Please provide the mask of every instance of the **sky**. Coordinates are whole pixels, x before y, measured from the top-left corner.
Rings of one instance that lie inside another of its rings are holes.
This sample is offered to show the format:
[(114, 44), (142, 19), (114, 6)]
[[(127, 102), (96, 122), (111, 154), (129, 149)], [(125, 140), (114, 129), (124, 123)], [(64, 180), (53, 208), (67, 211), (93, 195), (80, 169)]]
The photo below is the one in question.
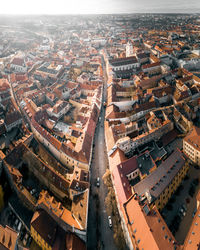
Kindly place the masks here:
[(16, 15), (25, 14), (86, 14), (98, 14), (121, 13), (175, 13), (179, 12), (184, 13), (190, 12), (188, 13), (200, 13), (200, 0), (2, 0), (0, 8), (0, 14), (12, 14)]

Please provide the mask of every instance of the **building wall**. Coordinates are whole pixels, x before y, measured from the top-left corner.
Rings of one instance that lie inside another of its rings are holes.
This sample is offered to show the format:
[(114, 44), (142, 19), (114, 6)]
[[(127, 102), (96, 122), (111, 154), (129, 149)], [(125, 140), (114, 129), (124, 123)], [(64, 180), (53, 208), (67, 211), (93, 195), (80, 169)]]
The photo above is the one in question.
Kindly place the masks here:
[(161, 138), (163, 135), (172, 130), (173, 130), (174, 126), (173, 127), (173, 122), (169, 121), (168, 123), (163, 126), (162, 126), (153, 132), (149, 131), (149, 132), (146, 136), (145, 133), (143, 137), (140, 136), (137, 140), (137, 137), (132, 140), (131, 145), (132, 149), (136, 149), (135, 148), (149, 142), (153, 140), (157, 140)]
[(6, 131), (8, 132), (14, 128), (15, 127), (16, 127), (22, 123), (22, 119), (20, 119), (7, 126), (6, 127)]
[(19, 66), (20, 65), (11, 64), (11, 69), (15, 70), (17, 72), (21, 72), (25, 73), (27, 71), (27, 67)]
[(171, 182), (160, 195), (158, 199), (153, 203), (152, 203), (150, 207), (151, 207), (152, 209), (155, 204), (157, 208), (160, 212), (163, 209), (171, 197), (177, 189), (183, 180), (187, 173), (189, 169), (189, 165), (190, 164), (186, 163), (185, 164), (180, 170)]
[(139, 68), (140, 64), (138, 63), (131, 63), (133, 64), (129, 64), (120, 66), (112, 66), (111, 64), (111, 66), (114, 71), (123, 70), (121, 71), (126, 70)]
[(161, 73), (161, 67), (159, 66), (154, 67), (148, 68), (143, 70), (143, 72), (151, 74), (156, 74)]
[[(32, 124), (31, 123), (31, 128), (33, 132), (36, 137), (54, 156), (55, 157), (62, 163), (69, 168), (73, 169), (76, 166), (80, 168), (88, 171), (89, 169), (90, 164), (91, 160), (91, 153), (90, 156), (90, 160), (88, 164), (86, 163), (81, 162), (73, 158), (66, 154), (62, 151), (60, 149), (60, 151), (58, 150), (36, 130)], [(90, 149), (92, 152), (92, 142), (91, 145), (91, 149)]]
[(31, 225), (31, 236), (39, 246), (43, 249), (47, 250), (51, 250), (52, 248), (52, 247), (48, 245), (48, 244), (40, 235)]
[(183, 149), (184, 153), (186, 153), (190, 160), (200, 166), (200, 147), (198, 151), (195, 147), (194, 147), (188, 143), (184, 140), (183, 141)]
[(70, 105), (67, 105), (66, 107), (61, 110), (59, 111), (61, 112), (56, 113), (52, 112), (48, 109), (47, 108), (47, 112), (50, 116), (54, 116), (58, 118), (59, 119), (65, 114), (69, 111), (70, 107)]
[(116, 189), (114, 180), (112, 175), (111, 173), (111, 178), (115, 195), (117, 207), (120, 215), (121, 221), (120, 219), (121, 223), (122, 229), (126, 243), (128, 247), (128, 249), (132, 250), (136, 249), (134, 245), (133, 247), (133, 243), (130, 237), (129, 231), (128, 230), (128, 226), (125, 220), (124, 214), (120, 205), (120, 203), (118, 197), (117, 191)]
[(8, 179), (10, 185), (12, 190), (16, 193), (18, 197), (29, 210), (34, 211), (35, 209), (35, 204), (19, 189), (21, 188), (18, 188), (11, 175), (7, 167), (7, 165), (4, 161), (3, 166)]
[[(60, 188), (60, 189), (55, 186), (53, 182), (53, 179), (48, 179), (48, 176), (43, 175), (37, 168), (33, 167), (31, 163), (31, 162), (35, 159), (31, 157), (31, 161), (26, 160), (29, 170), (36, 178), (40, 180), (40, 182), (44, 184), (53, 194), (61, 199), (61, 200), (68, 196), (68, 190), (64, 190), (64, 187), (63, 189), (61, 185)], [(37, 159), (34, 160), (37, 161)]]
[(137, 169), (136, 170), (126, 176), (128, 179), (130, 181), (134, 179), (139, 175), (140, 171), (141, 170)]

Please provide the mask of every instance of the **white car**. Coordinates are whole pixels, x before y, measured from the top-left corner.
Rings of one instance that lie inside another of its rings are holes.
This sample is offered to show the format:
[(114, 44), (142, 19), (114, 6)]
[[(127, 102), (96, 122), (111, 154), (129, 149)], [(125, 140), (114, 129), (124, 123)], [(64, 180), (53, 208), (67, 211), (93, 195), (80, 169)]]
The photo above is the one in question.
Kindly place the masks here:
[(99, 187), (100, 185), (100, 179), (101, 178), (97, 177), (96, 182), (96, 186)]
[(112, 227), (112, 223), (111, 216), (108, 216), (109, 227), (111, 228)]
[(35, 194), (37, 190), (36, 189), (32, 189), (30, 192), (31, 195), (34, 195)]

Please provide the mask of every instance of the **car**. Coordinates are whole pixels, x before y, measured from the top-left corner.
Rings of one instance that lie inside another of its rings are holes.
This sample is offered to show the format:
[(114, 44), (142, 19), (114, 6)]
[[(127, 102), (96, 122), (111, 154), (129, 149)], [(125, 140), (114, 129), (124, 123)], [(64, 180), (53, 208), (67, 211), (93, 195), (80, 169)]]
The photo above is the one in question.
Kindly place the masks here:
[(24, 231), (21, 231), (20, 236), (20, 240), (22, 241), (24, 237), (25, 234)]
[(194, 217), (197, 211), (197, 208), (195, 208), (193, 212), (192, 217)]
[(109, 227), (111, 228), (112, 226), (112, 221), (111, 216), (108, 216)]
[(16, 219), (13, 227), (15, 230), (17, 229), (19, 221), (20, 220)]
[(182, 206), (179, 208), (178, 216), (179, 215), (181, 217), (186, 215), (186, 213)]
[(36, 192), (34, 195), (34, 196), (37, 200), (39, 197), (39, 192)]
[(38, 191), (36, 189), (32, 189), (30, 192), (31, 195), (33, 195)]
[(183, 215), (181, 211), (178, 211), (178, 215), (181, 219)]
[(24, 247), (25, 246), (26, 246), (28, 238), (29, 236), (27, 232), (23, 240)]
[(181, 207), (186, 213), (187, 209), (187, 208), (185, 204), (183, 203), (181, 206)]
[(101, 178), (97, 177), (96, 182), (96, 186), (99, 187), (100, 185), (100, 179)]
[(185, 217), (186, 213), (185, 211), (182, 211), (183, 216)]
[(27, 247), (29, 247), (32, 241), (32, 237), (30, 236), (27, 241)]
[(20, 221), (17, 228), (17, 231), (20, 232), (22, 226), (22, 222)]
[(26, 231), (25, 227), (22, 226), (20, 234), (20, 240), (22, 241), (26, 233)]

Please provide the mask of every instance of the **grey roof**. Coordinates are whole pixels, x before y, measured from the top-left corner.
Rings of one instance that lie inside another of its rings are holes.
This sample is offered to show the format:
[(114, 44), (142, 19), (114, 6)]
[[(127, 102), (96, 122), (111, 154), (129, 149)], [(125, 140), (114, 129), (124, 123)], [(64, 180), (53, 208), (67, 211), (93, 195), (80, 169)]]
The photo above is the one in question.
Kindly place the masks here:
[(134, 56), (130, 56), (132, 57), (119, 58), (113, 59), (109, 61), (110, 64), (114, 66), (121, 66), (126, 65), (133, 64), (138, 62), (136, 57)]
[(182, 153), (178, 150), (174, 152), (163, 162), (161, 164), (157, 169), (133, 187), (135, 192), (140, 196), (146, 193), (147, 191), (152, 197), (158, 198), (160, 195), (174, 178), (180, 170), (184, 165), (185, 164), (185, 160)]

